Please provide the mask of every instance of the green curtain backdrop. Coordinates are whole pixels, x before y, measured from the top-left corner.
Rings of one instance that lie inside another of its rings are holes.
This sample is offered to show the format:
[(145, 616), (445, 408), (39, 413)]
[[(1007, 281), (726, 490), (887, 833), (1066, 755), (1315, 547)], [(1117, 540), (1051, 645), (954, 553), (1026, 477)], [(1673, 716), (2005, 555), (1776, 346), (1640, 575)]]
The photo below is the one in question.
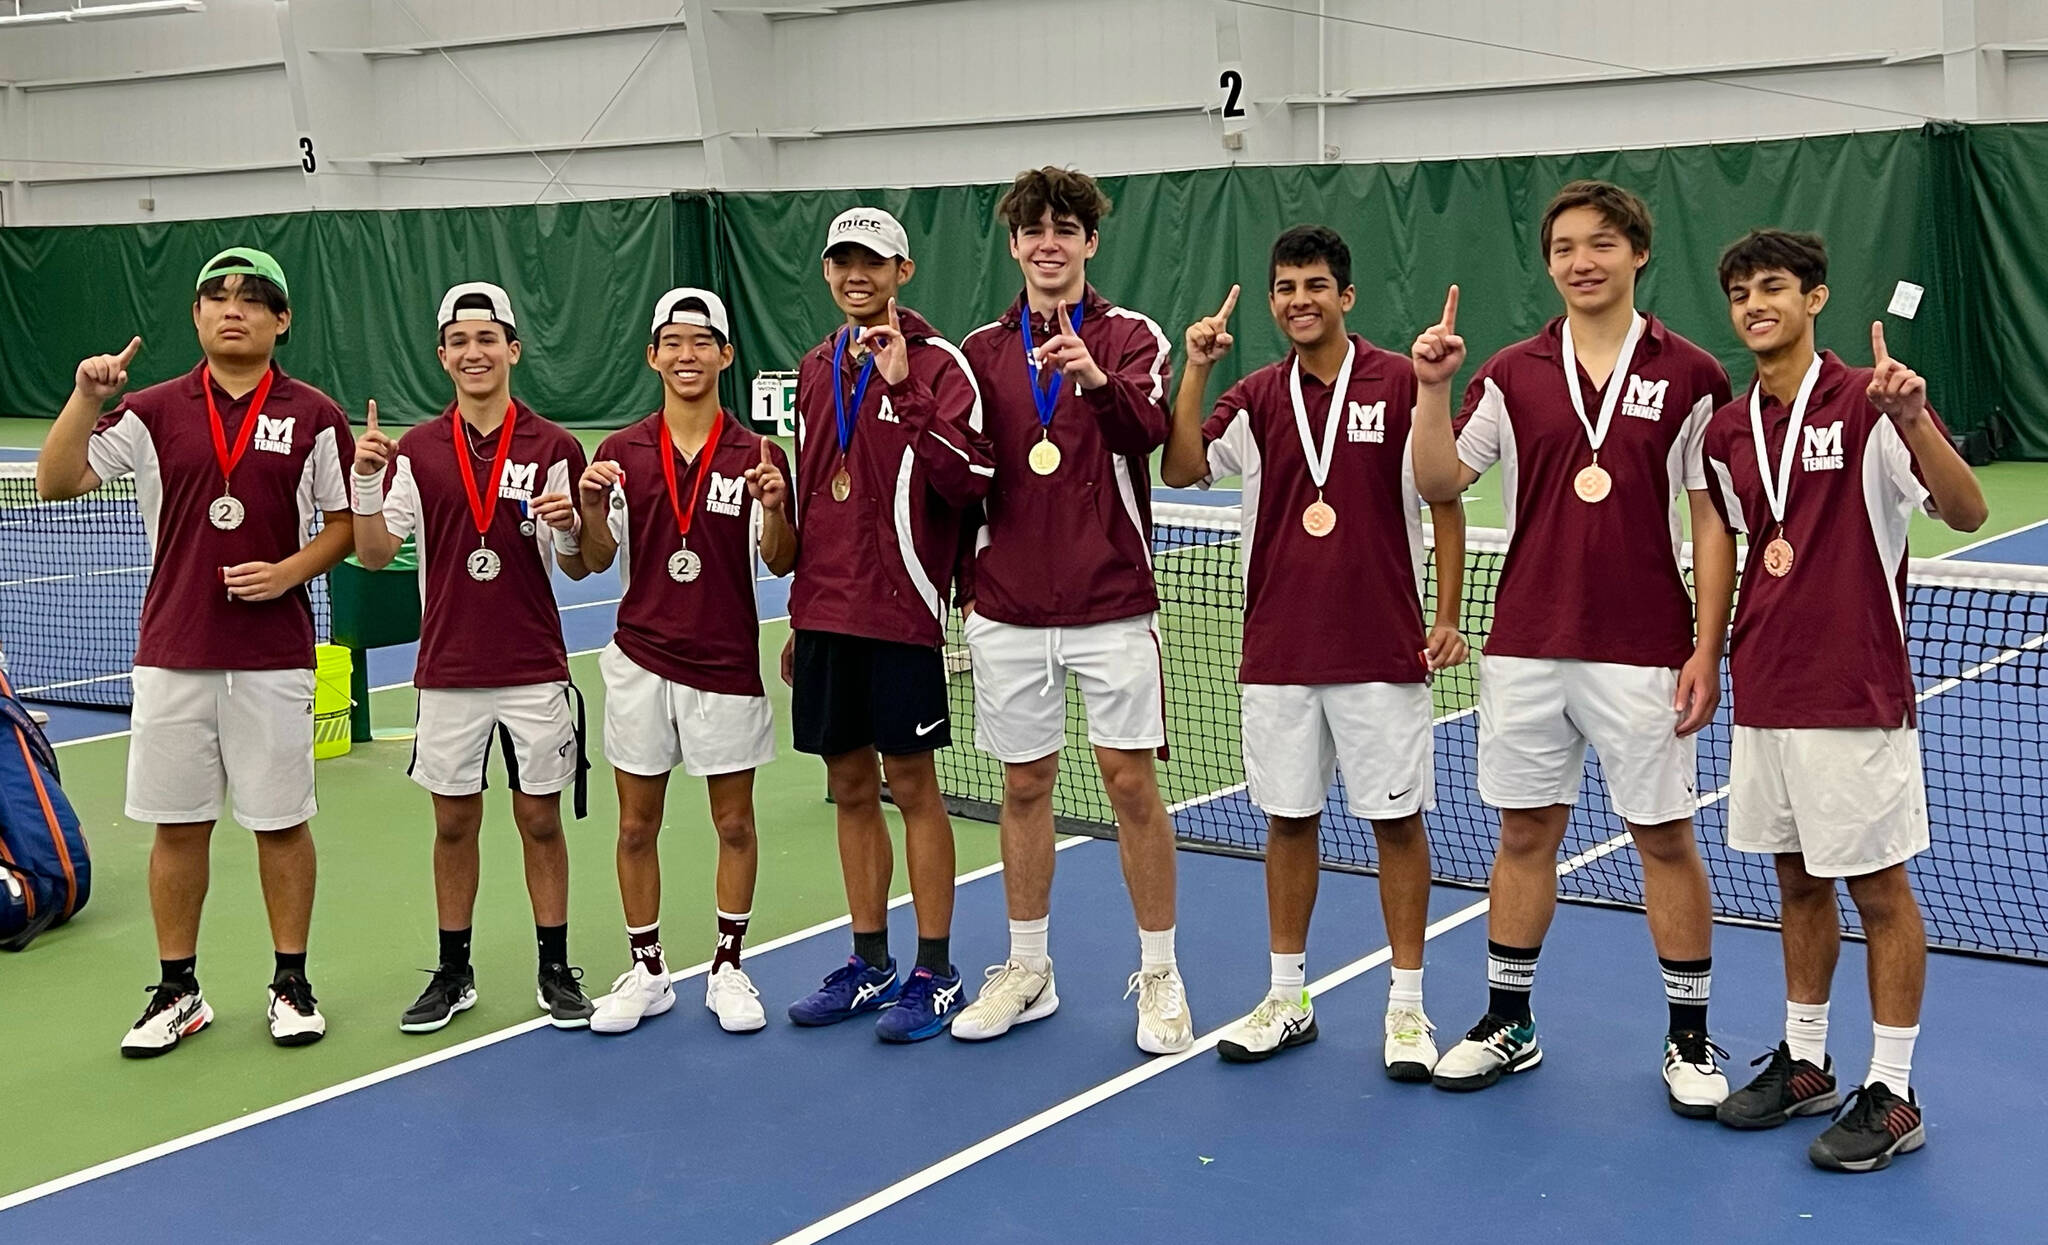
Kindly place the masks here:
[[(1280, 354), (1283, 341), (1260, 300), (1270, 240), (1287, 225), (1315, 221), (1339, 229), (1353, 248), (1357, 331), (1397, 350), (1435, 318), (1449, 282), (1462, 285), (1461, 325), (1476, 361), (1537, 327), (1559, 307), (1539, 254), (1535, 221), (1557, 186), (1574, 177), (1606, 177), (1643, 193), (1657, 221), (1640, 303), (1720, 357), (1739, 386), (1751, 369), (1730, 328), (1713, 267), (1722, 246), (1756, 224), (1818, 230), (1830, 241), (1832, 298), (1820, 337), (1852, 363), (1868, 363), (1868, 322), (1881, 316), (1900, 279), (1927, 288), (1916, 320), (1886, 317), (1891, 350), (1929, 376), (1934, 401), (1958, 431), (1989, 430), (2010, 455), (2048, 459), (2048, 260), (2034, 240), (2048, 207), (2048, 126), (1935, 126), (1911, 130), (1663, 149), (1398, 164), (1241, 167), (1105, 179), (1115, 205), (1090, 277), (1109, 297), (1153, 316), (1176, 344), (1190, 319), (1214, 310), (1232, 282), (1247, 287), (1233, 325), (1240, 345), (1217, 385)], [(643, 362), (647, 309), (664, 288), (691, 283), (721, 292), (732, 311), (738, 359), (723, 392), (742, 411), (755, 372), (790, 368), (838, 322), (817, 259), (829, 219), (853, 204), (884, 207), (904, 221), (919, 268), (904, 298), (955, 339), (1000, 314), (1021, 282), (993, 213), (1002, 186), (724, 193), (513, 208), (321, 213), (140, 226), (0, 229), (0, 413), (50, 415), (63, 401), (77, 359), (144, 333), (141, 384), (189, 367), (194, 354), (186, 291), (200, 261), (222, 246), (244, 241), (275, 250), (293, 278), (299, 321), (283, 363), (357, 411), (373, 395), (396, 420), (439, 410), (450, 388), (434, 362), (430, 317), (441, 289), (459, 279), (496, 279), (513, 292), (527, 349), (514, 388), (540, 411), (568, 424), (617, 425), (652, 407), (659, 393)]]

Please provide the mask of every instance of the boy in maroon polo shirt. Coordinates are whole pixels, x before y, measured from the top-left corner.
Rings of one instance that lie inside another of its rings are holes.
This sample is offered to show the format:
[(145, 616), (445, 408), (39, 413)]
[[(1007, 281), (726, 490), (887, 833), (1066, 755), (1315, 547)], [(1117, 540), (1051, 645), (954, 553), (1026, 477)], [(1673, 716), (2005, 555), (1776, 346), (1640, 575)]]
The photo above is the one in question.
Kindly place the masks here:
[[(1641, 862), (1648, 919), (1663, 975), (1669, 1019), (1662, 1063), (1668, 1106), (1681, 1115), (1710, 1118), (1727, 1091), (1706, 1031), (1713, 923), (1708, 880), (1692, 834), (1697, 785), (1694, 734), (1710, 721), (1719, 698), (1719, 666), (1732, 590), (1734, 550), (1705, 493), (1697, 448), (1707, 420), (1729, 393), (1726, 375), (1710, 354), (1634, 308), (1637, 274), (1650, 260), (1651, 216), (1638, 196), (1608, 183), (1579, 180), (1562, 188), (1542, 217), (1540, 245), (1566, 312), (1533, 337), (1497, 352), (1470, 382), (1454, 443), (1446, 385), (1423, 385), (1416, 415), (1415, 471), (1426, 496), (1445, 483), (1462, 489), (1497, 462), (1511, 543), (1498, 587), (1495, 620), (1481, 658), (1477, 786), (1483, 799), (1501, 811), (1501, 835), (1490, 884), (1487, 1013), (1440, 1061), (1434, 1079), (1441, 1089), (1474, 1091), (1541, 1062), (1530, 998), (1538, 955), (1556, 906), (1558, 852), (1581, 787), (1587, 743), (1600, 756), (1612, 805), (1629, 829)], [(1677, 497), (1684, 493), (1693, 517), (1697, 617), (1682, 574)]]
[(773, 719), (761, 680), (754, 572), (756, 549), (773, 575), (788, 574), (796, 553), (782, 450), (720, 409), (718, 379), (734, 358), (726, 307), (710, 291), (680, 287), (657, 300), (646, 358), (663, 382), (662, 409), (604, 440), (581, 481), (582, 558), (594, 573), (618, 564), (625, 587), (615, 636), (599, 658), (606, 686), (604, 751), (615, 772), (620, 812), (617, 864), (632, 964), (598, 1003), (590, 1027), (598, 1033), (626, 1032), (675, 1002), (659, 931), (661, 873), (657, 847), (671, 771), (704, 777), (718, 845), (715, 881), (716, 939), (705, 1002), (727, 1032), (751, 1032), (766, 1025), (758, 993), (739, 963), (759, 869), (753, 799), (754, 771), (775, 758)]
[(1438, 1058), (1421, 993), (1431, 874), (1423, 811), (1434, 806), (1434, 718), (1428, 680), (1432, 671), (1463, 663), (1467, 647), (1459, 634), (1464, 546), (1462, 509), (1455, 498), (1431, 505), (1439, 604), (1427, 631), (1422, 612), (1425, 548), (1408, 437), (1419, 372), (1455, 373), (1455, 363), (1418, 364), (1347, 332), (1344, 318), (1355, 303), (1349, 246), (1328, 227), (1302, 224), (1280, 235), (1270, 252), (1269, 313), (1293, 346), (1289, 357), (1251, 372), (1219, 398), (1204, 423), (1204, 397), (1211, 368), (1232, 348), (1227, 324), (1237, 287), (1217, 314), (1190, 325), (1173, 431), (1160, 469), (1163, 482), (1176, 488), (1238, 474), (1243, 477), (1245, 608), (1242, 667), (1242, 744), (1249, 794), (1270, 817), (1266, 856), (1271, 962), (1270, 992), (1217, 1048), (1225, 1061), (1256, 1062), (1317, 1038), (1316, 1013), (1305, 986), (1305, 945), (1318, 887), (1320, 819), (1339, 763), (1351, 814), (1371, 821), (1378, 849), (1382, 908), (1393, 957), (1383, 1057), (1390, 1078), (1427, 1082)]
[(1087, 283), (1086, 263), (1100, 245), (1099, 224), (1111, 205), (1092, 177), (1052, 167), (1021, 172), (997, 207), (1025, 287), (1004, 317), (971, 333), (962, 344), (986, 403), (998, 476), (963, 576), (964, 628), (974, 667), (977, 746), (1005, 763), (1002, 829), (1011, 951), (953, 1027), (954, 1037), (983, 1041), (1053, 1013), (1058, 1004), (1047, 940), (1054, 858), (1053, 790), (1064, 740), (1066, 674), (1079, 679), (1102, 783), (1116, 814), (1121, 857), (1140, 932), (1141, 963), (1126, 992), (1138, 994), (1137, 1044), (1148, 1053), (1176, 1053), (1192, 1044), (1192, 1023), (1174, 953), (1175, 865), (1171, 822), (1158, 791), (1154, 753), (1166, 743), (1151, 547), (1149, 455), (1167, 441), (1170, 421), (1165, 401), (1171, 347), (1154, 321), (1106, 300)]
[[(1752, 232), (1725, 250), (1717, 270), (1735, 330), (1756, 358), (1757, 378), (1747, 393), (1719, 409), (1706, 430), (1704, 453), (1710, 491), (1730, 530), (1749, 538), (1732, 647), (1733, 746), (1728, 841), (1735, 849), (1772, 854), (1780, 884), (1787, 993), (1786, 1035), (1759, 1077), (1722, 1103), (1717, 1118), (1734, 1128), (1761, 1129), (1834, 1108), (1839, 1096), (1826, 1045), (1830, 988), (1840, 941), (1835, 879), (1844, 879), (1866, 930), (1874, 1045), (1868, 1076), (1836, 1123), (1811, 1144), (1808, 1157), (1822, 1168), (1869, 1172), (1924, 1144), (1921, 1113), (1909, 1079), (1926, 966), (1925, 933), (1905, 862), (1929, 846), (1929, 821), (1915, 723), (1915, 691), (1904, 626), (1908, 523), (1919, 506), (1959, 531), (1974, 531), (1988, 516), (1981, 488), (1926, 400), (1926, 381), (1887, 353), (1880, 323), (1871, 325), (1874, 368), (1853, 367), (1815, 347), (1815, 320), (1828, 301), (1825, 246), (1818, 236), (1771, 229)], [(1825, 655), (1815, 657), (1814, 637), (1825, 637)]]
[[(942, 651), (944, 611), (965, 508), (986, 494), (992, 474), (977, 384), (957, 349), (896, 296), (916, 271), (902, 224), (877, 208), (845, 210), (828, 227), (822, 274), (846, 322), (803, 359), (798, 378), (797, 494), (804, 519), (790, 601), (792, 637), (784, 655), (785, 677), (792, 685), (793, 745), (825, 760), (852, 923), (853, 955), (787, 1013), (799, 1025), (827, 1025), (880, 1009), (876, 1033), (883, 1041), (912, 1042), (936, 1036), (954, 1018), (962, 987), (950, 955), (954, 860), (953, 830), (936, 779), (934, 750), (951, 742)], [(883, 776), (904, 821), (908, 874), (918, 928), (917, 964), (901, 976), (887, 947), (887, 901), (894, 860), (879, 800)]]
[(486, 767), (494, 738), (501, 746), (535, 919), (538, 952), (537, 1003), (558, 1029), (586, 1027), (593, 1010), (567, 960), (568, 853), (561, 825), (560, 792), (580, 780), (584, 766), (581, 699), (573, 686), (549, 573), (557, 568), (574, 580), (589, 574), (580, 554), (580, 517), (570, 497), (586, 465), (580, 442), (510, 396), (510, 371), (521, 355), (516, 323), (507, 292), (485, 281), (452, 286), (440, 304), (438, 357), (455, 385), (455, 398), (439, 417), (414, 427), (396, 442), (378, 430), (373, 404), (352, 477), (358, 559), (373, 570), (387, 565), (409, 534), (417, 539), (423, 620), (416, 672), (419, 708), (411, 776), (432, 794), (436, 831), (433, 854), (440, 960), (420, 998), (401, 1016), (404, 1033), (435, 1032), (477, 1000), (470, 954)]
[(305, 584), (347, 555), (351, 534), (344, 479), (354, 444), (345, 418), (332, 399), (276, 368), (272, 356), (292, 320), (286, 277), (275, 260), (262, 251), (233, 247), (202, 266), (192, 313), (205, 361), (186, 375), (134, 393), (102, 418), (101, 403), (122, 393), (139, 337), (120, 353), (81, 361), (73, 394), (49, 431), (37, 465), (38, 496), (53, 500), (79, 496), (123, 475), (134, 474), (153, 562), (136, 657), (125, 813), (157, 827), (148, 874), (162, 980), (121, 1046), (124, 1056), (162, 1055), (213, 1019), (196, 978), (196, 941), (208, 883), (210, 834), (231, 788), (238, 822), (257, 833), (260, 874), (277, 957), (268, 1010), (273, 1040), (282, 1046), (316, 1042), (326, 1030), (304, 971), (315, 880), (315, 850), (307, 823), (316, 810), (312, 748), (314, 627)]

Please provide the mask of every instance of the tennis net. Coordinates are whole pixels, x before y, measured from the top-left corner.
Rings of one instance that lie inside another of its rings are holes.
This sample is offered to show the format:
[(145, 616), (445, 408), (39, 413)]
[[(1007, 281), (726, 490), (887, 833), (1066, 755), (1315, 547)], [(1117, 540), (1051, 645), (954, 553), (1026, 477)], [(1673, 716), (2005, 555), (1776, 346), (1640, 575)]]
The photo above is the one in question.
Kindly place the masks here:
[[(61, 502), (44, 502), (36, 498), (33, 463), (0, 464), (0, 652), (4, 652), (11, 682), (24, 699), (92, 707), (126, 709), (133, 699), (130, 681), (142, 606), (151, 570), (150, 549), (131, 476), (110, 482), (86, 496)], [(318, 638), (324, 643), (331, 631), (326, 579), (323, 575), (310, 584)]]
[[(2048, 962), (2048, 753), (2048, 568), (1915, 559), (1909, 568), (1908, 635), (1920, 698), (1919, 722), (1933, 832), (1933, 848), (1911, 862), (1933, 947)], [(1241, 637), (1240, 512), (1233, 506), (1156, 505), (1153, 544), (1160, 599), (1171, 759), (1160, 767), (1161, 784), (1184, 846), (1254, 856), (1264, 849), (1265, 818), (1244, 793), (1237, 674)], [(1435, 678), (1437, 807), (1427, 818), (1438, 881), (1482, 888), (1489, 874), (1497, 835), (1496, 813), (1481, 804), (1476, 793), (1477, 659), (1492, 620), (1493, 592), (1507, 548), (1506, 532), (1469, 531), (1463, 629), (1475, 659)], [(1730, 740), (1724, 670), (1723, 708), (1700, 737), (1699, 836), (1720, 920), (1775, 925), (1779, 911), (1769, 858), (1730, 852), (1725, 845)], [(1606, 800), (1598, 764), (1590, 755), (1581, 795), (1572, 815), (1563, 855), (1588, 858), (1559, 881), (1568, 900), (1640, 908), (1641, 870), (1622, 823)], [(968, 744), (973, 714), (972, 681), (956, 622), (947, 662), (957, 745), (939, 753), (939, 781), (955, 814), (993, 821), (1001, 799), (1001, 766)], [(1053, 803), (1061, 831), (1113, 837), (1113, 817), (1096, 777), (1078, 692), (1069, 687), (1066, 747)], [(1326, 806), (1321, 848), (1328, 868), (1370, 872), (1377, 864), (1371, 825), (1347, 813), (1341, 776)], [(1859, 929), (1844, 895), (1844, 929)], [(1817, 638), (1816, 660), (1826, 660), (1825, 638)]]

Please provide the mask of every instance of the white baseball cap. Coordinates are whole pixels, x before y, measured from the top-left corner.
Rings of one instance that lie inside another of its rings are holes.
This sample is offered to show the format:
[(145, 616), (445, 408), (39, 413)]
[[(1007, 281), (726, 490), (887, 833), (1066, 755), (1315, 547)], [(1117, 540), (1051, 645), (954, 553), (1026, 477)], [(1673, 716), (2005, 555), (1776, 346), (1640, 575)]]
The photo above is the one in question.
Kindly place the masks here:
[(846, 243), (857, 244), (884, 258), (910, 259), (910, 252), (906, 230), (892, 214), (877, 208), (857, 207), (842, 212), (835, 218), (828, 229), (827, 243), (821, 255), (828, 255), (833, 248)]
[[(658, 336), (663, 326), (673, 323), (688, 324), (711, 329), (726, 343), (731, 340), (727, 310), (721, 299), (710, 291), (692, 287), (683, 287), (669, 290), (656, 301), (650, 333)], [(693, 302), (700, 303), (702, 310), (686, 306)]]
[[(488, 282), (475, 281), (456, 284), (446, 292), (440, 304), (437, 331), (460, 320), (496, 321), (505, 327), (510, 338), (517, 339), (516, 322), (508, 294), (502, 287)], [(480, 297), (488, 302), (488, 307), (469, 306), (458, 309), (457, 304), (471, 296)]]

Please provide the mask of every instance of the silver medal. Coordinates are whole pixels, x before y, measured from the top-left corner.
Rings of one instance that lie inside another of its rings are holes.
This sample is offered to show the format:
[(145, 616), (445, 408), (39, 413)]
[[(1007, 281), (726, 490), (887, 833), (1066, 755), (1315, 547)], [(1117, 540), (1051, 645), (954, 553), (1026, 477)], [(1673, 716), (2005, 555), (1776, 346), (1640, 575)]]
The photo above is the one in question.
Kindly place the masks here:
[(667, 570), (670, 577), (678, 583), (691, 583), (699, 577), (702, 567), (701, 558), (694, 551), (684, 547), (672, 554), (667, 564)]
[(244, 504), (234, 496), (225, 494), (211, 501), (208, 508), (208, 521), (218, 530), (231, 531), (240, 527), (244, 521), (246, 513)]
[(495, 579), (500, 573), (501, 567), (500, 557), (495, 551), (485, 547), (473, 551), (467, 558), (466, 566), (467, 572), (472, 579), (478, 582), (488, 582)]
[(536, 525), (532, 519), (524, 519), (520, 525), (520, 532), (522, 536), (530, 538), (536, 534)]

